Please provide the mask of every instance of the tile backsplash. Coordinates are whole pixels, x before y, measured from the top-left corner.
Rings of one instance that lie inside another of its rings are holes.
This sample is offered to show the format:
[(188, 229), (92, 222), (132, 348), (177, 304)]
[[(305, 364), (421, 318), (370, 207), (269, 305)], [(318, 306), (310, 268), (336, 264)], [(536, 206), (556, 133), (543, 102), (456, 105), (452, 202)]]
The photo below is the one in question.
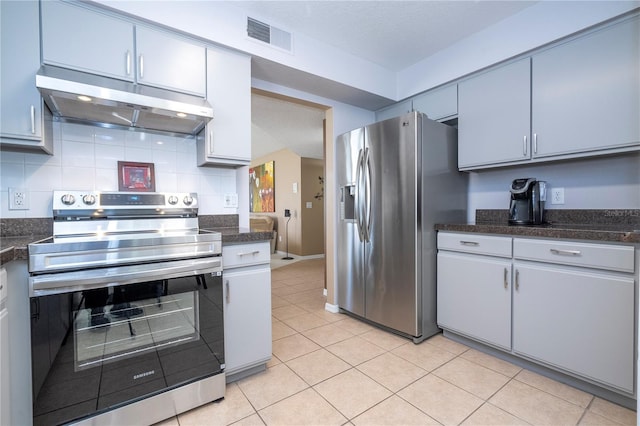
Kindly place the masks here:
[[(52, 190), (118, 190), (117, 161), (126, 161), (154, 163), (157, 192), (181, 191), (198, 193), (200, 201), (200, 214), (237, 214), (237, 208), (223, 208), (224, 193), (236, 193), (236, 170), (229, 168), (196, 167), (196, 139), (191, 137), (179, 137), (145, 132), (103, 128), (94, 126), (59, 122), (53, 122), (54, 156), (38, 153), (0, 152), (0, 217), (9, 218), (52, 217)], [(25, 188), (29, 193), (29, 210), (8, 210), (8, 188)]]

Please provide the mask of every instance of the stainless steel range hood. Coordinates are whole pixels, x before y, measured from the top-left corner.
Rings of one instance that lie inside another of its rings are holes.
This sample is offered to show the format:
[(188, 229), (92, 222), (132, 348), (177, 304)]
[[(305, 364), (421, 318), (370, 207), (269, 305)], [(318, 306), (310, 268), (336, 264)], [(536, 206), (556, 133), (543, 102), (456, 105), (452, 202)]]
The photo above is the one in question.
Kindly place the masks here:
[(72, 121), (86, 122), (107, 127), (115, 126), (183, 134), (197, 134), (213, 116), (213, 110), (205, 99), (193, 96), (71, 70), (46, 65), (41, 67), (36, 76), (36, 85), (54, 115)]

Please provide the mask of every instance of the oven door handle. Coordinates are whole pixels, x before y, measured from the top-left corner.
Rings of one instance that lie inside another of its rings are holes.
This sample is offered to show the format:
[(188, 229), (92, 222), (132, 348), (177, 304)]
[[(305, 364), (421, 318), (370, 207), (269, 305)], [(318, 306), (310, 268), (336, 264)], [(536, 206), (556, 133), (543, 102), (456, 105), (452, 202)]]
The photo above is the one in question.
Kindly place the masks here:
[(85, 270), (29, 276), (29, 289), (30, 297), (36, 297), (54, 294), (59, 294), (120, 285), (124, 285), (144, 282), (210, 273), (221, 276), (222, 270), (222, 256), (211, 257), (134, 265), (91, 269)]

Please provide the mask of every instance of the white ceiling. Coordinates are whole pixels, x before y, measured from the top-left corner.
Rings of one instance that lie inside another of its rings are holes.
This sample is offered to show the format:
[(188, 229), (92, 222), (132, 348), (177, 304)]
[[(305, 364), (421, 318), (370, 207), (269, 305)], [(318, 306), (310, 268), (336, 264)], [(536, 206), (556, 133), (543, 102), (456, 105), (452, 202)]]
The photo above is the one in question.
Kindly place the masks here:
[(311, 106), (253, 93), (252, 98), (252, 158), (256, 159), (276, 151), (287, 148), (302, 157), (323, 159), (323, 121), (325, 114), (324, 110)]
[(235, 1), (234, 5), (243, 9), (252, 17), (294, 34), (301, 33), (393, 71), (399, 71), (443, 49), (536, 3), (538, 1), (452, 0), (431, 0), (413, 1), (395, 0), (373, 1)]
[[(430, 0), (416, 1), (393, 0), (375, 1), (233, 1), (234, 6), (244, 9), (247, 15), (279, 28), (295, 34), (304, 34), (393, 71), (399, 71), (435, 53), (536, 3), (536, 1), (449, 0), (443, 1)], [(286, 147), (303, 157), (322, 158), (322, 120), (325, 111), (255, 94), (252, 101), (252, 157), (257, 158)]]

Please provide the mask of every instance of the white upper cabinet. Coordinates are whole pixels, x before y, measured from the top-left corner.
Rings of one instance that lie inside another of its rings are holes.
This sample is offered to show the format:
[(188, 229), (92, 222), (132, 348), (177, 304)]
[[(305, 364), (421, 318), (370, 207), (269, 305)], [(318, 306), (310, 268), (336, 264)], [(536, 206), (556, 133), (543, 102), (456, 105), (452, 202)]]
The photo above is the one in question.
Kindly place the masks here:
[(424, 93), (413, 98), (413, 110), (425, 113), (427, 117), (433, 120), (444, 120), (452, 118), (458, 114), (458, 93), (457, 84), (448, 86)]
[(212, 105), (214, 112), (214, 117), (207, 125), (205, 129), (197, 138), (197, 160), (199, 166), (208, 165), (239, 166), (248, 165), (251, 160), (251, 62), (249, 56), (223, 49), (208, 48), (207, 53), (207, 67), (208, 71), (207, 94), (207, 100)]
[(463, 170), (582, 157), (631, 151), (640, 149), (640, 76), (640, 20), (637, 16), (604, 27), (505, 66), (498, 67), (459, 83), (459, 168)]
[(532, 77), (532, 129), (534, 141), (534, 157), (540, 157), (630, 147), (640, 143), (640, 20), (636, 18), (600, 30), (533, 56)]
[(522, 161), (530, 159), (530, 58), (525, 58), (461, 82), (458, 86), (458, 135), (459, 139), (458, 164), (460, 169)]
[(206, 92), (206, 50), (204, 46), (195, 44), (166, 32), (145, 27), (136, 26), (137, 78), (138, 83), (184, 92), (205, 97)]
[(131, 22), (77, 5), (54, 1), (43, 1), (42, 6), (42, 50), (44, 63), (78, 70), (146, 85), (168, 89), (204, 97), (206, 93), (206, 50), (204, 46), (168, 32), (135, 25)]
[(412, 100), (406, 100), (401, 102), (400, 102), (384, 108), (380, 110), (376, 111), (376, 121), (380, 121), (400, 116), (412, 111)]
[(134, 24), (107, 15), (69, 4), (56, 1), (42, 1), (42, 43), (43, 63), (70, 68), (129, 81), (134, 81), (135, 54), (134, 49)]
[(43, 121), (43, 104), (40, 94), (35, 86), (35, 77), (40, 65), (39, 3), (35, 1), (1, 1), (0, 6), (1, 10), (0, 37), (1, 44), (0, 51), (0, 144), (4, 147), (39, 149), (51, 154), (53, 149), (51, 138), (43, 138), (44, 126), (50, 124)]

